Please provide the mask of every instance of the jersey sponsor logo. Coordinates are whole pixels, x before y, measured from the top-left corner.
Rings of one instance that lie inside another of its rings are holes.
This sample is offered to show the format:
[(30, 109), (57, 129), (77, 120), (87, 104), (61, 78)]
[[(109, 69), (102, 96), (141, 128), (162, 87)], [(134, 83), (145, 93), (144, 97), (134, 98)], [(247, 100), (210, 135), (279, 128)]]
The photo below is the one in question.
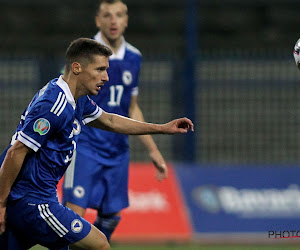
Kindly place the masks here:
[(36, 120), (33, 126), (34, 131), (40, 134), (40, 135), (44, 135), (47, 134), (50, 129), (50, 123), (47, 119), (43, 118), (40, 118)]
[(133, 79), (132, 75), (130, 71), (127, 70), (123, 72), (123, 74), (122, 79), (125, 85), (129, 85), (131, 84)]
[(82, 231), (83, 227), (83, 224), (80, 220), (76, 219), (72, 221), (71, 225), (71, 229), (74, 233), (78, 233)]
[(77, 186), (75, 187), (73, 192), (76, 197), (78, 198), (82, 198), (85, 194), (85, 189), (81, 186)]

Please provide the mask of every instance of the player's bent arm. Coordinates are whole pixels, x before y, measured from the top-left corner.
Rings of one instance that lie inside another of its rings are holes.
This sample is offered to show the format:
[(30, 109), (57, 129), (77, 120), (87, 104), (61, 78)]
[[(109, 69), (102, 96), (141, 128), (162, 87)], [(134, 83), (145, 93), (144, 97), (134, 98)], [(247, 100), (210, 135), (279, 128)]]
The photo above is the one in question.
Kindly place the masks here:
[(5, 231), (5, 224), (6, 204), (7, 198), (10, 192), (12, 186), (16, 178), (20, 171), (26, 155), (31, 151), (29, 148), (22, 143), (17, 140), (12, 147), (7, 151), (6, 155), (1, 167), (0, 172), (0, 235)]
[(26, 155), (32, 150), (29, 148), (21, 142), (17, 140), (12, 147), (9, 148), (7, 152), (4, 160), (1, 167), (0, 172), (0, 204), (6, 205), (6, 200), (8, 196), (12, 186), (16, 178), (20, 171)]
[[(132, 96), (130, 104), (129, 113), (129, 117), (135, 120), (141, 121), (143, 122), (145, 121), (144, 118), (143, 114), (137, 102), (137, 96)], [(140, 140), (145, 146), (149, 152), (150, 155), (152, 151), (153, 152), (158, 151), (157, 145), (155, 143), (151, 135), (140, 135), (139, 138)]]
[[(166, 163), (157, 146), (151, 135), (138, 135), (139, 139), (146, 148), (153, 163), (157, 170), (156, 173), (156, 178), (160, 181), (164, 180), (163, 179), (167, 178), (168, 174), (168, 169)], [(133, 119), (141, 121), (144, 121), (144, 118), (143, 113), (138, 104), (137, 100), (137, 96), (132, 96), (130, 104), (129, 112), (129, 116)]]
[(189, 129), (193, 132), (193, 123), (187, 118), (182, 118), (174, 120), (165, 124), (155, 124), (138, 121), (122, 116), (116, 114), (108, 113), (104, 111), (103, 112), (100, 117), (93, 121), (89, 123), (90, 126), (114, 132), (125, 134), (135, 135), (150, 134), (165, 134), (186, 133)]

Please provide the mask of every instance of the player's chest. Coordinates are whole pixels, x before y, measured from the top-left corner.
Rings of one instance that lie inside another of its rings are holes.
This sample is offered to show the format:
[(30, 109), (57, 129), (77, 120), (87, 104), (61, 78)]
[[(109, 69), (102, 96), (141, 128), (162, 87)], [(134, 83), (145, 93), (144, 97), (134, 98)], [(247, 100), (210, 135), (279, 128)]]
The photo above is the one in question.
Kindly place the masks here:
[(64, 141), (66, 145), (67, 144), (71, 145), (75, 142), (77, 142), (79, 134), (80, 134), (82, 126), (83, 126), (82, 122), (81, 115), (77, 114), (76, 116), (75, 112), (71, 118), (70, 116), (70, 118), (65, 125), (64, 129), (62, 131), (60, 138), (60, 140)]
[(115, 61), (110, 61), (110, 66), (108, 70), (109, 80), (107, 84), (107, 85), (111, 86), (112, 85), (121, 85), (125, 88), (130, 88), (136, 84), (138, 75), (138, 66), (131, 62)]

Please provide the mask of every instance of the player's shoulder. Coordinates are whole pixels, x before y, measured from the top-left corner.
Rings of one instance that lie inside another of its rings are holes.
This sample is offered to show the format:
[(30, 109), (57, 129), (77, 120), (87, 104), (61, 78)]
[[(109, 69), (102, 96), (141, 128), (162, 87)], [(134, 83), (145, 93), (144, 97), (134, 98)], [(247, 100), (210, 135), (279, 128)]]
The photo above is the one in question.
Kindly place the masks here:
[(143, 56), (142, 55), (140, 51), (135, 47), (129, 43), (127, 41), (125, 44), (125, 47), (128, 53), (130, 53), (135, 56), (139, 58)]
[[(87, 95), (85, 95), (81, 96), (80, 98), (78, 98), (77, 102), (77, 106), (83, 106), (90, 102), (91, 102), (91, 98)], [(93, 101), (92, 104), (95, 104)]]
[(65, 92), (55, 83), (57, 83), (57, 79), (53, 79), (45, 86), (40, 90), (38, 94), (40, 96), (37, 98), (36, 105), (38, 106), (42, 106), (42, 108), (57, 116), (57, 117), (70, 112), (72, 107), (69, 107), (68, 103), (68, 99)]

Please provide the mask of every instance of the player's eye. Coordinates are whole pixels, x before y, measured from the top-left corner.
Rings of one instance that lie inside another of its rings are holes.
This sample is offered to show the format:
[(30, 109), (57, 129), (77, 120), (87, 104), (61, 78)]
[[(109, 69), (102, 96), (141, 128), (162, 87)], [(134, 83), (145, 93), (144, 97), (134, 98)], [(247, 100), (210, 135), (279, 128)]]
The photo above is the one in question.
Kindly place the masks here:
[(123, 13), (117, 13), (117, 17), (121, 18), (125, 16), (125, 14)]
[(105, 18), (109, 18), (110, 16), (110, 14), (108, 13), (106, 13), (102, 16)]

